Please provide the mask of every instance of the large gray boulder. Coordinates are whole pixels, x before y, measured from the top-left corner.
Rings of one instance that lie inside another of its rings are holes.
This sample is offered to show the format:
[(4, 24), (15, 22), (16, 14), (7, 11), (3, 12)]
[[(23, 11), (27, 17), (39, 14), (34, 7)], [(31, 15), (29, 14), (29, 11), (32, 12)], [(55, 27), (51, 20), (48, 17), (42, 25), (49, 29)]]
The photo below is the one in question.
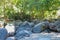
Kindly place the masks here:
[(5, 40), (7, 36), (7, 30), (4, 28), (0, 28), (0, 40)]
[(60, 23), (60, 21), (55, 21), (54, 24), (56, 26), (58, 26)]
[(49, 24), (49, 28), (54, 31), (59, 32), (60, 32), (60, 21), (55, 21), (57, 22), (51, 23)]
[(31, 31), (32, 30), (31, 26), (32, 27), (29, 23), (30, 22), (24, 21), (26, 22), (22, 22), (24, 23), (18, 26), (20, 27), (16, 30), (16, 33), (20, 31), (25, 30)]
[(59, 33), (60, 31), (60, 21), (56, 21), (54, 24), (56, 27), (56, 29)]
[(17, 32), (15, 36), (17, 40), (25, 37), (29, 37), (31, 33), (31, 31), (23, 30), (21, 31), (18, 32), (18, 34)]
[(46, 29), (47, 29), (48, 23), (46, 22), (42, 22), (38, 24), (33, 27), (32, 31), (35, 33), (39, 33)]
[(7, 24), (5, 27), (8, 33), (8, 36), (13, 36), (15, 33), (15, 26), (12, 24)]
[(60, 33), (60, 24), (56, 26), (58, 27), (56, 28), (59, 33)]
[(56, 25), (55, 27), (54, 23), (50, 23), (49, 25), (49, 29), (56, 31)]

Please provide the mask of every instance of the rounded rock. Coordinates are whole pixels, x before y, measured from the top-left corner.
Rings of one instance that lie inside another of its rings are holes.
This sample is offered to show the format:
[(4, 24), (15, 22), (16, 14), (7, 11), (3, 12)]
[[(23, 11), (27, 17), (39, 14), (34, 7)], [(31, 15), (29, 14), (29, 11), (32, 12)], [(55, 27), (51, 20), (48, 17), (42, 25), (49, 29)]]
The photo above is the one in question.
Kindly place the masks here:
[(5, 27), (8, 33), (8, 36), (13, 36), (15, 32), (15, 26), (12, 24), (7, 24)]
[(30, 24), (28, 23), (30, 22), (25, 21), (24, 23), (20, 25), (18, 29), (17, 28), (16, 33), (20, 31), (25, 30), (31, 31), (32, 29)]
[(7, 30), (4, 28), (0, 28), (0, 40), (5, 40), (7, 36)]
[(29, 37), (31, 33), (32, 32), (25, 30), (21, 30), (23, 31), (20, 31), (15, 35), (16, 39), (20, 39), (25, 37)]
[(32, 30), (33, 32), (34, 33), (39, 33), (46, 29), (47, 28), (45, 24), (43, 23), (44, 22), (40, 23), (34, 26)]

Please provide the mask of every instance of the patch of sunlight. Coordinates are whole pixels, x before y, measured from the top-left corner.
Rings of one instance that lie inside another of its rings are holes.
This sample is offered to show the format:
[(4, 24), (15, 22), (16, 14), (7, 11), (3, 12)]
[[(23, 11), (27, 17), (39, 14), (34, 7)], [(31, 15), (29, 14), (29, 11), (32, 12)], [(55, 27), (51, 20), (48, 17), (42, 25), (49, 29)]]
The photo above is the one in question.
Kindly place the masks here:
[(57, 11), (57, 16), (60, 16), (60, 10)]
[(26, 14), (29, 14), (30, 12), (31, 11), (27, 11)]
[(14, 5), (13, 4), (13, 8), (15, 11), (16, 12), (17, 12), (21, 10), (17, 10), (19, 9)]

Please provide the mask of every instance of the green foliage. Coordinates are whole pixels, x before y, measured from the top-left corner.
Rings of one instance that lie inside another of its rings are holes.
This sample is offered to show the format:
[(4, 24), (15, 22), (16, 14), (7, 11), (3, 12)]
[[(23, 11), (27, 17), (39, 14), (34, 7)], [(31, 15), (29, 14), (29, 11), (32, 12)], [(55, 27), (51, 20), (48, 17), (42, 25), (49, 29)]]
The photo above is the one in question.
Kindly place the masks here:
[[(6, 14), (5, 15), (5, 18), (17, 20), (27, 20), (40, 19), (46, 19), (49, 18), (47, 19), (51, 18), (55, 18), (56, 14), (56, 12), (60, 6), (60, 0), (3, 0), (5, 1), (2, 0), (0, 4), (0, 15), (2, 13)], [(1, 6), (5, 7), (3, 9)], [(1, 10), (5, 10), (3, 11), (1, 11)], [(3, 4), (4, 5), (2, 5), (2, 4)]]

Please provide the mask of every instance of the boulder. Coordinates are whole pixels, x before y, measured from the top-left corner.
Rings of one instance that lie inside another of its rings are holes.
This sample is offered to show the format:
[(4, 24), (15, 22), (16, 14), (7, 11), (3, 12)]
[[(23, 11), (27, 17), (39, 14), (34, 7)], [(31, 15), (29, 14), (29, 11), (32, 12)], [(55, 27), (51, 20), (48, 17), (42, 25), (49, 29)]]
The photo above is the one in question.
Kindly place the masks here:
[(15, 37), (7, 37), (7, 39), (5, 40), (15, 40)]
[(5, 40), (7, 36), (7, 30), (4, 28), (0, 28), (0, 40)]
[(21, 24), (16, 32), (16, 33), (20, 31), (25, 30), (31, 31), (32, 29), (31, 28), (31, 24), (30, 26), (29, 22), (25, 21), (25, 22), (22, 23), (24, 24)]
[(7, 24), (5, 27), (8, 32), (8, 36), (13, 36), (15, 32), (15, 26), (12, 24)]
[(56, 31), (56, 25), (55, 27), (54, 23), (50, 23), (49, 25), (49, 29)]
[(60, 21), (55, 21), (57, 22), (51, 23), (49, 24), (49, 28), (54, 31), (56, 32), (60, 32)]
[(39, 33), (46, 29), (47, 28), (47, 24), (44, 23), (46, 22), (42, 22), (40, 23), (39, 23), (33, 27), (32, 31), (35, 33)]
[(54, 24), (56, 26), (60, 24), (60, 21), (55, 21)]
[(56, 26), (58, 27), (56, 28), (59, 33), (60, 33), (60, 24)]
[(29, 37), (31, 33), (31, 31), (23, 30), (21, 31), (18, 32), (18, 34), (17, 32), (15, 36), (17, 40), (25, 37)]

